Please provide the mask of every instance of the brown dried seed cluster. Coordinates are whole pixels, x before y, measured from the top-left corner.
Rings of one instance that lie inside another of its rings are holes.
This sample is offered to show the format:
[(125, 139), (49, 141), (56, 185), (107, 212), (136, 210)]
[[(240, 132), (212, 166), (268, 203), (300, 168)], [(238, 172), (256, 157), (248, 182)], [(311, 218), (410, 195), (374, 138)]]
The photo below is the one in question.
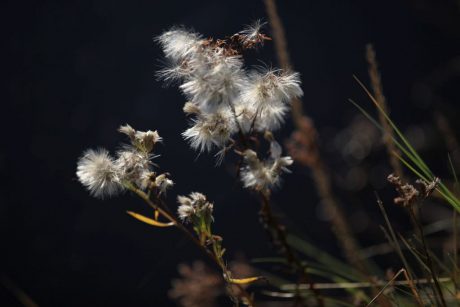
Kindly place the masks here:
[(262, 33), (258, 33), (255, 37), (250, 39), (245, 35), (243, 35), (238, 33), (224, 39), (217, 39), (209, 38), (203, 41), (202, 45), (205, 47), (208, 47), (216, 49), (221, 47), (225, 56), (235, 56), (240, 55), (246, 50), (253, 49), (267, 41), (272, 39), (270, 37)]
[(434, 180), (430, 182), (426, 182), (423, 180), (417, 180), (416, 182), (419, 188), (419, 189), (408, 183), (403, 183), (401, 179), (397, 176), (391, 173), (387, 178), (388, 182), (395, 186), (397, 193), (398, 191), (399, 196), (394, 199), (394, 203), (406, 207), (412, 205), (419, 200), (428, 198), (434, 191), (440, 182), (440, 178), (434, 178)]

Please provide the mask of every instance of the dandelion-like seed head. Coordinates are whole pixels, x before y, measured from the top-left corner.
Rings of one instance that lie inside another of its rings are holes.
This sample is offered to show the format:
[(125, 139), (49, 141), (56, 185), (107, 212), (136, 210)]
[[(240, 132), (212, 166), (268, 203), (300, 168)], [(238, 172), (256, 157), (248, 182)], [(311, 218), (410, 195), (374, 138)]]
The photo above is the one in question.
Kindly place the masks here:
[(94, 150), (90, 149), (85, 151), (78, 161), (76, 174), (81, 184), (87, 188), (93, 196), (99, 198), (110, 197), (118, 194), (123, 188), (119, 181), (118, 170), (114, 163), (113, 159), (110, 156), (108, 150), (103, 149)]
[(161, 174), (155, 178), (155, 186), (159, 189), (160, 193), (165, 194), (167, 190), (171, 188), (174, 184), (174, 183), (171, 179), (167, 178), (167, 175), (165, 174)]
[(165, 81), (180, 80), (179, 88), (188, 100), (183, 109), (186, 114), (194, 117), (189, 128), (181, 134), (189, 143), (192, 148), (201, 152), (210, 151), (216, 147), (218, 151), (217, 155), (218, 163), (227, 150), (227, 145), (233, 141), (232, 136), (240, 130), (246, 136), (254, 131), (261, 132), (278, 130), (281, 126), (289, 110), (289, 103), (292, 99), (304, 95), (300, 86), (300, 77), (298, 73), (269, 68), (261, 68), (248, 70), (244, 67), (243, 56), (243, 50), (254, 48), (270, 38), (261, 32), (264, 23), (259, 20), (237, 33), (224, 39), (204, 39), (198, 34), (182, 29), (173, 29), (162, 34), (158, 39), (167, 59), (173, 64), (159, 73)]
[(256, 153), (252, 150), (247, 150), (243, 152), (245, 166), (242, 167), (240, 171), (242, 181), (245, 188), (249, 188), (257, 190), (261, 190), (278, 186), (280, 182), (281, 174), (290, 172), (287, 167), (294, 162), (290, 156), (281, 157), (281, 146), (275, 141), (271, 141), (271, 158), (265, 161), (260, 161)]
[(185, 222), (193, 222), (194, 220), (203, 218), (208, 221), (212, 220), (213, 204), (209, 202), (204, 194), (197, 192), (193, 192), (188, 196), (178, 196), (177, 200), (180, 205), (178, 208), (178, 214), (181, 220)]
[(127, 124), (120, 127), (118, 131), (122, 133), (127, 135), (130, 139), (132, 145), (137, 149), (146, 153), (151, 152), (154, 148), (155, 144), (162, 141), (162, 139), (156, 130), (154, 131), (149, 130), (145, 132), (141, 131), (137, 131)]
[(266, 22), (262, 22), (260, 19), (255, 21), (251, 24), (246, 26), (243, 30), (239, 32), (239, 34), (244, 36), (247, 40), (254, 40), (259, 38), (260, 37), (262, 28), (266, 25)]
[(190, 142), (190, 145), (193, 149), (202, 151), (210, 151), (213, 146), (222, 147), (230, 140), (232, 134), (236, 132), (236, 127), (231, 111), (227, 109), (223, 109), (222, 111), (211, 114), (204, 115), (194, 120), (194, 125), (182, 133), (183, 137)]
[(196, 104), (204, 111), (209, 113), (219, 109), (222, 105), (226, 105), (234, 100), (238, 97), (242, 87), (246, 84), (246, 76), (242, 68), (242, 62), (241, 58), (236, 56), (230, 57), (213, 52), (208, 56), (206, 55), (207, 60), (203, 61), (193, 58), (188, 62), (188, 66), (193, 68), (194, 73), (190, 74), (179, 87), (188, 100)]
[(153, 156), (144, 152), (142, 152), (133, 147), (127, 146), (117, 152), (117, 158), (115, 162), (116, 167), (119, 173), (119, 177), (122, 182), (129, 182), (134, 183), (141, 188), (143, 185), (144, 179), (150, 172), (150, 168), (152, 164), (150, 160), (154, 157)]
[(244, 133), (249, 133), (253, 127), (257, 130), (258, 124), (259, 126), (259, 122), (257, 119), (257, 109), (253, 106), (245, 104), (240, 103), (236, 105), (235, 106), (235, 112), (236, 118), (238, 121), (243, 132)]
[(179, 29), (175, 28), (165, 32), (156, 39), (160, 44), (166, 57), (167, 57), (174, 61), (178, 61), (182, 60), (194, 52), (198, 44), (202, 39), (199, 34), (183, 29)]
[(249, 83), (242, 93), (242, 99), (248, 103), (262, 106), (269, 105), (285, 104), (289, 103), (292, 98), (296, 97), (300, 97), (304, 94), (300, 86), (300, 75), (297, 73), (284, 72), (280, 70), (268, 69), (261, 69), (258, 71), (251, 72)]

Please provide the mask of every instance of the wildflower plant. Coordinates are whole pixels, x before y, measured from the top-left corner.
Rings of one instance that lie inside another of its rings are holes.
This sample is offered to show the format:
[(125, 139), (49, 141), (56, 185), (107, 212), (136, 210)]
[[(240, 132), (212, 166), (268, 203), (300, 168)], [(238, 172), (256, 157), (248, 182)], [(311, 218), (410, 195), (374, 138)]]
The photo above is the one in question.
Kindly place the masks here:
[[(270, 198), (272, 190), (280, 185), (282, 173), (290, 172), (288, 168), (294, 162), (290, 156), (282, 156), (282, 148), (275, 139), (274, 134), (283, 124), (290, 108), (291, 100), (303, 96), (299, 73), (293, 71), (260, 67), (245, 67), (244, 62), (244, 53), (250, 49), (254, 49), (271, 39), (261, 32), (263, 24), (259, 21), (239, 32), (223, 39), (203, 38), (200, 34), (181, 28), (173, 28), (165, 32), (157, 38), (168, 63), (157, 75), (167, 83), (176, 83), (186, 99), (183, 110), (190, 119), (190, 127), (181, 134), (197, 152), (215, 152), (218, 166), (232, 149), (239, 159), (237, 175), (243, 187), (257, 193), (261, 199), (260, 220), (267, 232), (274, 247), (284, 256), (292, 271), (299, 277), (299, 281), (309, 282), (306, 268), (288, 243), (286, 229), (271, 211)], [(318, 292), (312, 289), (319, 306), (323, 304)], [(267, 143), (269, 150), (268, 155), (261, 150), (261, 143)], [(299, 294), (298, 300), (303, 301)]]
[[(316, 128), (310, 119), (297, 110), (293, 115), (298, 131), (287, 145), (289, 151), (296, 161), (312, 169), (321, 197), (329, 209), (335, 234), (345, 252), (345, 257), (351, 266), (298, 238), (288, 234), (286, 228), (271, 210), (270, 198), (273, 190), (280, 187), (283, 174), (289, 173), (294, 160), (289, 156), (284, 156), (282, 148), (274, 136), (283, 125), (294, 101), (294, 109), (299, 107), (302, 92), (299, 73), (292, 71), (286, 60), (282, 69), (246, 65), (244, 59), (246, 52), (261, 46), (272, 38), (262, 33), (263, 22), (258, 21), (239, 32), (221, 39), (207, 38), (196, 32), (179, 27), (173, 27), (156, 38), (164, 54), (165, 66), (156, 74), (167, 84), (176, 84), (186, 99), (182, 108), (190, 124), (181, 136), (198, 154), (212, 153), (218, 166), (230, 155), (238, 159), (236, 175), (242, 186), (260, 198), (260, 222), (268, 234), (272, 244), (283, 258), (267, 258), (259, 261), (282, 264), (297, 278), (295, 284), (284, 283), (276, 286), (283, 292), (263, 291), (267, 295), (295, 298), (295, 305), (306, 306), (313, 302), (318, 306), (345, 304), (322, 295), (317, 289), (343, 289), (353, 296), (357, 304), (378, 302), (382, 306), (389, 306), (394, 296), (383, 292), (393, 284), (398, 276), (404, 275), (406, 280), (399, 284), (409, 286), (417, 305), (422, 306), (427, 300), (418, 293), (427, 288), (420, 283), (426, 282), (432, 289), (433, 301), (439, 306), (445, 306), (443, 282), (451, 280), (440, 278), (415, 209), (420, 210), (420, 203), (433, 194), (439, 193), (458, 211), (460, 206), (456, 195), (434, 175), (370, 93), (366, 92), (377, 107), (388, 128), (395, 130), (387, 138), (403, 157), (396, 154), (397, 158), (421, 179), (416, 186), (405, 183), (398, 171), (387, 178), (399, 194), (394, 202), (408, 210), (420, 242), (418, 247), (405, 241), (403, 236), (397, 237), (379, 200), (388, 230), (383, 229), (392, 246), (402, 261), (403, 267), (387, 280), (377, 280), (366, 259), (362, 257), (357, 244), (332, 194), (330, 179), (319, 154)], [(202, 266), (182, 270), (181, 275), (187, 278), (186, 282), (176, 281), (171, 296), (190, 306), (212, 304), (221, 291), (219, 287), (224, 283), (226, 293), (235, 304), (254, 306), (254, 296), (247, 291), (246, 286), (262, 277), (235, 278), (224, 257), (226, 253), (221, 236), (214, 233), (214, 205), (203, 193), (193, 192), (184, 196), (177, 196), (178, 207), (174, 210), (167, 204), (167, 192), (175, 186), (169, 173), (161, 171), (156, 163), (155, 149), (163, 141), (157, 131), (138, 131), (126, 124), (117, 130), (126, 136), (129, 142), (122, 144), (113, 156), (105, 149), (88, 149), (78, 160), (76, 173), (80, 182), (92, 196), (102, 199), (116, 196), (127, 191), (139, 196), (153, 211), (151, 217), (128, 211), (129, 216), (154, 227), (175, 227), (189, 239), (219, 268), (222, 277), (210, 276)], [(400, 247), (401, 240), (421, 263), (428, 279), (417, 279)], [(314, 284), (309, 275), (331, 280), (337, 284)], [(194, 280), (202, 280), (198, 291), (188, 293), (194, 286)], [(359, 109), (381, 129), (380, 125), (357, 105)], [(379, 82), (375, 66), (373, 73), (375, 84)], [(359, 287), (368, 288), (372, 297)], [(305, 262), (299, 255), (306, 256), (309, 260)], [(457, 267), (455, 271), (452, 280), (456, 281)], [(378, 292), (377, 286), (385, 286)]]
[(155, 145), (162, 140), (157, 131), (135, 131), (130, 125), (124, 125), (119, 128), (119, 132), (127, 135), (130, 140), (130, 144), (125, 144), (116, 152), (116, 156), (112, 157), (107, 150), (103, 149), (94, 150), (90, 149), (84, 152), (77, 165), (77, 176), (79, 180), (90, 192), (94, 196), (98, 198), (112, 197), (127, 189), (138, 188), (144, 190), (148, 188), (156, 191), (159, 193), (164, 193), (173, 185), (173, 181), (164, 174), (157, 175), (152, 169), (153, 165), (152, 160), (156, 157), (153, 153)]
[[(294, 261), (293, 253), (287, 245), (283, 226), (278, 223), (269, 208), (269, 197), (272, 189), (280, 185), (282, 173), (289, 172), (288, 168), (293, 162), (289, 156), (282, 156), (282, 149), (272, 134), (281, 127), (289, 110), (290, 100), (303, 94), (298, 73), (259, 67), (249, 69), (244, 66), (243, 52), (258, 47), (271, 38), (260, 32), (262, 24), (258, 22), (225, 39), (205, 39), (197, 33), (180, 28), (174, 28), (157, 37), (169, 65), (157, 74), (168, 83), (177, 82), (187, 101), (182, 109), (190, 119), (190, 127), (181, 134), (197, 152), (215, 152), (217, 164), (221, 163), (228, 152), (232, 150), (240, 159), (238, 174), (244, 188), (258, 192), (263, 200), (262, 219), (273, 237), (282, 242), (281, 248), (288, 253), (290, 261)], [(223, 258), (225, 250), (222, 246), (222, 237), (212, 233), (213, 205), (202, 193), (194, 192), (187, 196), (178, 196), (178, 218), (171, 212), (164, 199), (166, 193), (174, 184), (167, 173), (157, 173), (153, 160), (157, 157), (153, 150), (162, 140), (157, 131), (137, 131), (129, 125), (119, 127), (119, 132), (127, 136), (131, 143), (122, 145), (113, 158), (106, 149), (87, 150), (78, 161), (77, 177), (93, 196), (100, 198), (111, 197), (127, 190), (135, 193), (154, 209), (154, 217), (150, 218), (134, 212), (127, 213), (145, 223), (159, 227), (177, 226), (219, 266), (227, 284), (240, 286), (235, 295), (235, 287), (228, 286), (229, 295), (235, 303), (241, 302), (252, 306), (252, 297), (240, 285), (257, 281), (259, 277), (234, 279)], [(265, 141), (269, 148), (268, 155), (260, 152), (260, 141)], [(300, 271), (304, 271), (296, 259)], [(193, 229), (193, 234), (187, 226)]]
[(241, 167), (241, 179), (245, 187), (256, 189), (267, 188), (279, 183), (279, 175), (293, 162), (289, 157), (281, 157), (281, 148), (272, 137), (270, 141), (275, 151), (271, 153), (270, 161), (262, 162), (253, 148), (251, 140), (261, 134), (278, 130), (284, 121), (288, 111), (290, 100), (303, 94), (298, 73), (259, 67), (249, 69), (244, 66), (243, 52), (258, 47), (271, 38), (261, 32), (262, 23), (257, 22), (242, 31), (224, 39), (203, 38), (200, 34), (180, 28), (173, 28), (159, 36), (157, 40), (161, 46), (168, 64), (166, 68), (159, 71), (158, 76), (167, 82), (176, 82), (186, 99), (183, 110), (190, 118), (190, 127), (182, 134), (193, 149), (202, 152), (216, 152), (217, 162), (220, 163), (228, 151), (234, 148), (243, 159), (245, 164)]
[[(166, 193), (174, 184), (167, 173), (158, 174), (154, 170), (155, 164), (151, 161), (157, 157), (153, 152), (157, 143), (163, 141), (157, 131), (137, 131), (129, 125), (119, 127), (119, 131), (129, 137), (130, 144), (122, 144), (121, 149), (117, 151), (115, 157), (110, 156), (109, 151), (102, 149), (85, 151), (78, 161), (77, 166), (77, 176), (79, 180), (89, 191), (96, 198), (112, 197), (126, 190), (133, 192), (144, 200), (154, 211), (153, 218), (129, 211), (127, 213), (138, 220), (147, 224), (158, 227), (169, 227), (174, 226), (178, 228), (211, 258), (222, 271), (224, 281), (228, 284), (228, 293), (230, 297), (236, 304), (240, 301), (252, 307), (252, 298), (240, 285), (256, 281), (260, 277), (253, 277), (241, 279), (234, 279), (223, 258), (225, 250), (222, 246), (222, 237), (213, 234), (211, 225), (214, 220), (213, 215), (213, 204), (207, 200), (206, 196), (195, 191), (188, 196), (178, 196), (177, 200), (180, 205), (177, 210), (178, 218), (171, 212), (164, 199)], [(180, 222), (190, 224), (196, 235)], [(239, 291), (235, 295), (234, 286), (238, 287)], [(167, 222), (163, 222), (159, 219), (167, 219)]]

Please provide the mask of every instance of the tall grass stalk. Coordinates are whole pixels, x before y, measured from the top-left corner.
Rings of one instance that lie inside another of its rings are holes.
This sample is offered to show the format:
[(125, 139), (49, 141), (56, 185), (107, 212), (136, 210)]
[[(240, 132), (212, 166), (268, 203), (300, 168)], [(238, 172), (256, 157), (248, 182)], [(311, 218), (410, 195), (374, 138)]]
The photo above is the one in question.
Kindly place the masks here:
[[(372, 103), (376, 106), (378, 112), (382, 114), (388, 122), (395, 133), (395, 135), (392, 140), (396, 146), (402, 153), (401, 156), (394, 152), (392, 153), (410, 170), (418, 177), (426, 182), (432, 182), (435, 178), (434, 174), (401, 131), (388, 115), (381, 107), (374, 97), (363, 83), (355, 76), (353, 76), (356, 81), (362, 88), (370, 99)], [(458, 211), (460, 211), (460, 201), (454, 194), (445, 184), (441, 182), (436, 189), (439, 194), (454, 208)], [(361, 112), (383, 132), (384, 128), (366, 111), (350, 98), (349, 101), (355, 105)]]
[[(370, 78), (371, 84), (375, 99), (378, 103), (381, 108), (385, 113), (389, 114), (389, 109), (385, 97), (383, 93), (383, 89), (380, 72), (379, 73), (378, 64), (376, 58), (376, 54), (372, 44), (368, 44), (366, 47), (366, 57), (368, 64), (368, 73)], [(401, 163), (397, 157), (392, 153), (394, 152), (399, 154), (399, 151), (396, 147), (392, 140), (394, 138), (394, 134), (393, 130), (388, 122), (382, 112), (379, 112), (378, 118), (381, 125), (383, 129), (383, 143), (385, 144), (389, 158), (390, 164), (394, 172), (398, 177), (402, 178), (403, 174)]]
[[(319, 134), (313, 124), (311, 135), (306, 137), (312, 141), (310, 154), (314, 162), (308, 165), (312, 172), (314, 182), (322, 203), (333, 225), (332, 229), (349, 263), (367, 275), (369, 275), (369, 267), (359, 253), (361, 249), (353, 233), (343, 210), (337, 201), (332, 190), (330, 175), (320, 154), (318, 141), (316, 137)], [(271, 28), (276, 52), (278, 58), (279, 64), (282, 69), (291, 70), (292, 66), (290, 60), (284, 28), (278, 13), (275, 0), (264, 0), (265, 5)], [(296, 98), (291, 101), (293, 122), (298, 130), (302, 132), (302, 121), (306, 118), (312, 122), (303, 111), (301, 99)]]

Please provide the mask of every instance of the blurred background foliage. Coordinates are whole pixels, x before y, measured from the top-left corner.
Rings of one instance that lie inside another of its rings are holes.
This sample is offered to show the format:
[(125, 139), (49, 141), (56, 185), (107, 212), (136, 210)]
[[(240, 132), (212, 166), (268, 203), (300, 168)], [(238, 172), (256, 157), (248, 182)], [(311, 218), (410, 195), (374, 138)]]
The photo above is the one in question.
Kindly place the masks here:
[[(190, 263), (203, 256), (174, 230), (156, 231), (124, 214), (129, 208), (141, 213), (143, 204), (129, 195), (108, 201), (90, 198), (75, 178), (76, 159), (84, 148), (99, 146), (114, 148), (121, 138), (115, 131), (120, 124), (129, 123), (142, 130), (157, 129), (165, 140), (158, 163), (173, 176), (176, 185), (168, 198), (175, 203), (175, 195), (200, 190), (215, 203), (216, 232), (223, 235), (228, 249), (250, 260), (274, 255), (257, 220), (258, 207), (255, 198), (240, 189), (234, 179), (234, 164), (214, 168), (214, 160), (208, 155), (197, 156), (179, 136), (187, 124), (181, 109), (184, 99), (177, 90), (164, 88), (153, 75), (161, 66), (159, 49), (152, 38), (173, 25), (184, 25), (208, 36), (219, 37), (234, 33), (255, 19), (267, 19), (263, 1), (139, 1), (127, 2), (99, 0), (70, 2), (46, 1), (29, 2), (13, 1), (4, 3), (2, 23), (4, 51), (2, 106), (4, 139), (0, 151), (0, 238), (2, 245), (0, 256), (0, 300), (3, 306), (20, 306), (7, 285), (15, 284), (41, 306), (169, 306), (168, 292), (180, 262)], [(450, 151), (455, 166), (460, 167), (460, 154), (442, 129), (448, 124), (454, 138), (459, 127), (460, 35), (460, 5), (458, 1), (357, 1), (328, 0), (314, 1), (279, 2), (279, 13), (284, 23), (291, 60), (303, 78), (304, 110), (316, 123), (324, 160), (331, 171), (333, 187), (363, 248), (386, 242), (380, 227), (384, 222), (375, 200), (374, 191), (382, 195), (395, 230), (403, 232), (412, 227), (402, 209), (390, 205), (395, 193), (385, 180), (391, 170), (379, 132), (347, 99), (352, 98), (363, 106), (371, 103), (352, 77), (353, 73), (368, 84), (365, 45), (373, 42), (380, 68), (384, 90), (392, 117), (437, 176), (451, 178), (447, 156)], [(322, 211), (309, 171), (301, 166), (293, 166), (293, 173), (285, 177), (283, 187), (273, 195), (273, 205), (291, 231), (338, 258), (343, 257), (330, 230), (327, 214)], [(450, 218), (449, 206), (426, 203), (422, 219), (429, 224)], [(269, 42), (256, 55), (269, 65), (277, 66), (273, 45)], [(449, 231), (440, 231), (433, 244), (449, 246)], [(287, 139), (294, 127), (289, 122), (279, 135), (280, 140)], [(382, 268), (391, 267), (391, 259), (385, 258)]]

